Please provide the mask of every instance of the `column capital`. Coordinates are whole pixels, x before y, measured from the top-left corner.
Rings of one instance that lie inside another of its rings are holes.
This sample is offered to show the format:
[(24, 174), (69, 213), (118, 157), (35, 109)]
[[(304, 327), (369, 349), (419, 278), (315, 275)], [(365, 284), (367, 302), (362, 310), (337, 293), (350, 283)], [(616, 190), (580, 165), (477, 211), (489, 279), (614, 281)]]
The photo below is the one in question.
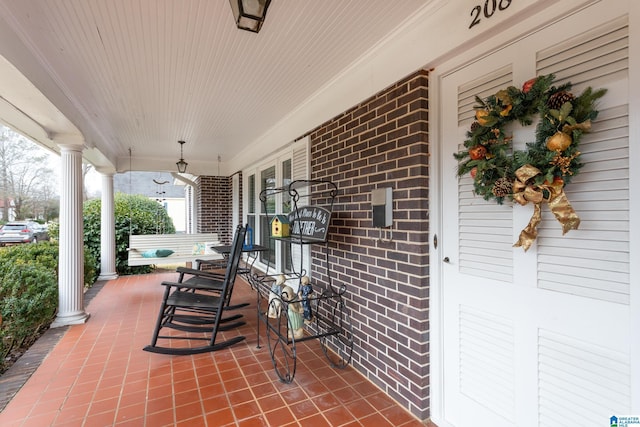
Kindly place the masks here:
[(70, 143), (65, 143), (63, 144), (58, 144), (61, 150), (61, 152), (65, 152), (70, 153), (77, 152), (82, 153), (84, 149), (84, 146)]
[(110, 178), (115, 176), (116, 172), (111, 170), (106, 170), (96, 169), (96, 170), (101, 176)]
[(78, 146), (83, 147), (85, 146), (85, 142), (84, 138), (81, 134), (71, 133), (58, 133), (50, 132), (48, 135), (51, 140), (60, 146), (67, 145), (74, 145)]

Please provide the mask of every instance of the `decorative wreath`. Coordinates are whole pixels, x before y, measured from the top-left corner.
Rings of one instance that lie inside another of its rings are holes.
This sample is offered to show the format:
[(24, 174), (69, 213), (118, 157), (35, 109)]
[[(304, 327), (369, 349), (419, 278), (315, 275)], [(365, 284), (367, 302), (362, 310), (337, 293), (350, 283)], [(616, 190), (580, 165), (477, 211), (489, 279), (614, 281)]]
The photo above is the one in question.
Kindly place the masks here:
[[(589, 87), (576, 97), (570, 91), (572, 83), (566, 83), (558, 87), (552, 86), (555, 76), (551, 74), (536, 77), (525, 82), (521, 90), (511, 85), (484, 99), (476, 96), (475, 119), (466, 135), (463, 150), (453, 155), (459, 162), (457, 176), (470, 174), (473, 179), (474, 193), (488, 200), (494, 199), (501, 205), (506, 197), (523, 205), (534, 203), (534, 213), (528, 225), (521, 231), (519, 239), (514, 245), (528, 250), (537, 236), (537, 226), (541, 220), (541, 205), (545, 202), (562, 226), (564, 234), (570, 230), (579, 228), (580, 219), (571, 206), (564, 192), (564, 187), (581, 168), (578, 146), (583, 133), (591, 131), (591, 123), (597, 116), (596, 101), (606, 93), (606, 89), (593, 90)], [(527, 149), (512, 151), (512, 137), (506, 128), (512, 121), (518, 121), (522, 126), (532, 125), (534, 118), (538, 118), (535, 142), (526, 143)]]

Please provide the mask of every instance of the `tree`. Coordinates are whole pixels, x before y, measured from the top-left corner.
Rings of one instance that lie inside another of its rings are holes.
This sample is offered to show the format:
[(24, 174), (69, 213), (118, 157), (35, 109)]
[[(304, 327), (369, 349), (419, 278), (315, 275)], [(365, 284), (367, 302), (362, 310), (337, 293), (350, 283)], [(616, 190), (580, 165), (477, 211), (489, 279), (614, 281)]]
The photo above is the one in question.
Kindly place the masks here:
[(83, 201), (85, 201), (89, 200), (89, 196), (87, 187), (86, 182), (87, 184), (87, 175), (94, 169), (93, 166), (87, 163), (83, 163), (82, 166), (83, 188)]
[(55, 179), (55, 174), (48, 165), (48, 155), (35, 144), (24, 137), (3, 126), (0, 126), (0, 192), (3, 202), (3, 220), (10, 219), (10, 209), (13, 209), (13, 216), (19, 220), (36, 217), (46, 219), (44, 209), (56, 196), (53, 190)]
[(32, 213), (30, 216), (37, 219), (42, 219), (46, 222), (59, 218), (59, 198), (57, 189), (55, 183), (47, 182), (41, 187), (35, 190), (31, 209)]

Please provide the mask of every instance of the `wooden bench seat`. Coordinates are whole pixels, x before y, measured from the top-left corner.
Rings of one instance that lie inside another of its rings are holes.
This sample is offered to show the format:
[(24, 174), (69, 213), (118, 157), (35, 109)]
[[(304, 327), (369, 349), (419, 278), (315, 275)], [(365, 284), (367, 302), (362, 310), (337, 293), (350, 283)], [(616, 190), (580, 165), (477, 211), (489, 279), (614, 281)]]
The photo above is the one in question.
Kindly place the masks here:
[[(193, 262), (197, 259), (210, 260), (219, 260), (223, 259), (222, 255), (215, 252), (210, 249), (211, 246), (217, 246), (221, 244), (217, 233), (195, 233), (193, 234), (165, 234), (143, 235), (131, 235), (129, 239), (128, 258), (128, 266), (134, 266), (164, 264), (174, 264), (186, 262)], [(165, 257), (148, 257), (143, 255), (157, 250), (170, 250), (174, 252), (170, 255)]]

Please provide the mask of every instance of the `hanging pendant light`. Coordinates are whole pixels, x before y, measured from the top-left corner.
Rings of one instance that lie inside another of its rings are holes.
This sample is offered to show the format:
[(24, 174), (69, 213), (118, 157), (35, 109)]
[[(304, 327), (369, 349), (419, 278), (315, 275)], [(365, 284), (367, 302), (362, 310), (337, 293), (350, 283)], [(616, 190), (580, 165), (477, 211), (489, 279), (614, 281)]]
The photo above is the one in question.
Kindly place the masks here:
[(185, 143), (185, 141), (177, 141), (180, 145), (180, 150), (181, 154), (180, 155), (180, 159), (176, 164), (179, 173), (185, 173), (188, 165), (188, 163), (184, 161), (183, 156), (183, 146)]
[(257, 33), (259, 32), (266, 16), (266, 13), (271, 0), (230, 0), (232, 10), (237, 27), (241, 29)]

